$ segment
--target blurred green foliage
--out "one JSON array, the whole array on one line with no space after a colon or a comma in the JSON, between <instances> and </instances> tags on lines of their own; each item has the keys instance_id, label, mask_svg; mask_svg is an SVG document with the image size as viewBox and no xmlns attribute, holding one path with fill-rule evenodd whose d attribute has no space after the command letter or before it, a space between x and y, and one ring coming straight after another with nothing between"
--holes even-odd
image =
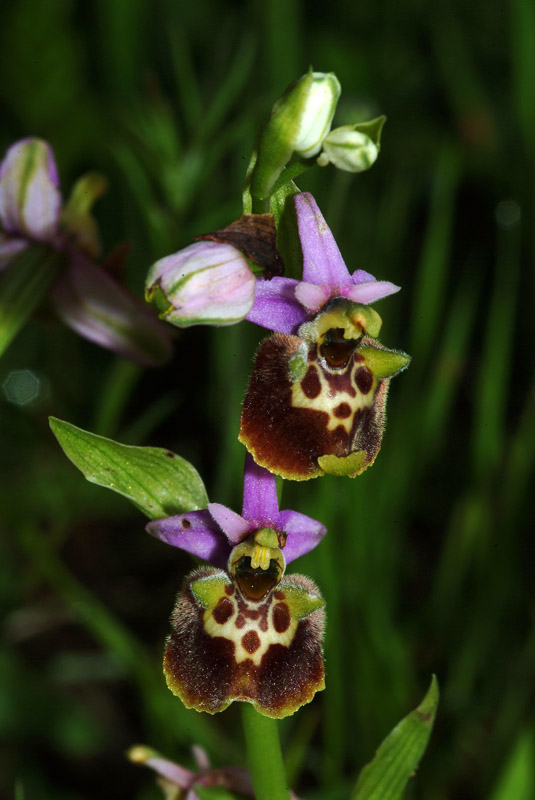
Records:
<instances>
[{"instance_id":1,"label":"blurred green foliage","mask_svg":"<svg viewBox=\"0 0 535 800\"><path fill-rule=\"evenodd\" d=\"M336 72L344 89L335 125L387 114L380 158L372 170L357 177L317 168L297 183L315 194L349 264L403 285L403 293L381 303L384 345L407 350L414 357L410 369L392 384L384 446L373 468L356 480L328 478L284 487L283 504L323 520L330 532L324 543L297 566L318 581L328 602L327 690L282 728L289 774L301 797L347 799L357 773L395 723L418 703L433 671L440 679L442 699L430 747L407 796L429 800L531 799L534 785L535 594L532 492L535 454L534 295L535 17L531 0L514 0L506 5L448 0L350 4L300 0L249 2L146 0L7 0L0 35L2 147L27 134L46 138L55 149L65 190L85 169L99 169L110 178L110 191L97 209L107 250L124 241L131 243L127 280L139 292L150 263L239 216L241 186L258 124L287 84L309 68ZM240 762L243 753L238 714L232 709L213 719L184 710L165 688L160 663L169 612L189 560L143 534L144 519L121 498L86 483L61 453L47 426L48 413L125 443L168 447L196 464L213 499L239 509L243 452L236 440L240 407L259 331L246 323L222 330L192 329L176 335L174 362L163 370L142 372L66 332L42 309L0 361L1 513L0 595L4 611L0 666L1 795L29 799L77 800L99 796L143 800L160 796L151 777L122 757L126 748L140 741L191 767L190 743L205 745L215 765ZM37 390L29 394L12 388L21 371Z\"/></svg>"}]
</instances>

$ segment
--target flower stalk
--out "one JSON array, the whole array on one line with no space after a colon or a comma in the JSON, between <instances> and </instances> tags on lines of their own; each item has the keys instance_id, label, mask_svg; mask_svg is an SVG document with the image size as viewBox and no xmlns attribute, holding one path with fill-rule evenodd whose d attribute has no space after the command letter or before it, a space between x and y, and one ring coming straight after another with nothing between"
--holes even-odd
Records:
<instances>
[{"instance_id":1,"label":"flower stalk","mask_svg":"<svg viewBox=\"0 0 535 800\"><path fill-rule=\"evenodd\" d=\"M288 787L277 725L277 721L258 713L252 705L248 703L241 704L242 720L247 752L248 765L253 784L256 800L289 800L290 794Z\"/></svg>"}]
</instances>

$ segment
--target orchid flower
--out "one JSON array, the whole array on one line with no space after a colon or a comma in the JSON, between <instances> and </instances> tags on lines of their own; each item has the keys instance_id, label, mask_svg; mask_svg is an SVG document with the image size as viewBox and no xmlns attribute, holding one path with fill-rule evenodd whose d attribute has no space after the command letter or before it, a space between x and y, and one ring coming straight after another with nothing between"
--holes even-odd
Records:
<instances>
[{"instance_id":1,"label":"orchid flower","mask_svg":"<svg viewBox=\"0 0 535 800\"><path fill-rule=\"evenodd\" d=\"M386 348L376 340L383 322L370 303L398 291L399 287L387 281L378 281L363 269L349 274L334 239L312 195L305 193L294 196L303 258L303 282L280 277L269 280L258 279L254 306L247 319L277 332L260 344L243 407L239 438L260 465L288 479L304 480L326 474L357 476L373 463L380 449L385 422L385 407L390 378L406 367L411 359L406 354Z\"/></svg>"},{"instance_id":2,"label":"orchid flower","mask_svg":"<svg viewBox=\"0 0 535 800\"><path fill-rule=\"evenodd\" d=\"M399 291L400 287L388 281L377 281L374 276L359 268L351 275L346 266L336 242L313 196L309 193L301 193L294 196L299 235L303 256L303 281L282 277L275 277L270 280L257 278L254 306L245 319L276 332L289 334L295 333L300 326L323 308L334 298L345 298L355 303L367 305Z\"/></svg>"},{"instance_id":3,"label":"orchid flower","mask_svg":"<svg viewBox=\"0 0 535 800\"><path fill-rule=\"evenodd\" d=\"M194 745L192 749L198 772L194 772L166 759L150 748L139 745L131 748L128 752L128 757L133 763L141 764L150 768L160 777L158 781L165 794L166 800L178 800L182 798L186 800L200 800L196 787L221 787L253 798L254 794L250 775L246 770L234 767L212 768L206 752L199 745Z\"/></svg>"},{"instance_id":4,"label":"orchid flower","mask_svg":"<svg viewBox=\"0 0 535 800\"><path fill-rule=\"evenodd\" d=\"M327 531L322 524L296 511L279 511L274 476L247 455L244 478L243 506L241 515L220 504L212 503L205 509L150 522L146 531L165 542L197 556L220 568L199 567L186 577L172 616L173 631L168 641L164 661L164 670L169 688L190 708L215 713L224 709L235 700L251 702L261 713L273 717L282 717L292 713L324 687L322 651L323 600L312 580L300 575L284 576L286 564L315 548Z\"/></svg>"},{"instance_id":5,"label":"orchid flower","mask_svg":"<svg viewBox=\"0 0 535 800\"><path fill-rule=\"evenodd\" d=\"M102 181L95 181L93 175L80 180L67 204L63 205L59 187L58 172L52 148L41 139L27 138L17 142L9 148L0 166L0 220L3 231L0 235L0 274L21 268L19 258L39 244L49 252L58 256L58 268L49 292L49 299L58 316L80 335L97 344L146 365L164 363L172 353L165 328L149 312L146 306L115 281L95 261L99 248L96 224L89 212L90 205L101 192Z\"/></svg>"}]
</instances>

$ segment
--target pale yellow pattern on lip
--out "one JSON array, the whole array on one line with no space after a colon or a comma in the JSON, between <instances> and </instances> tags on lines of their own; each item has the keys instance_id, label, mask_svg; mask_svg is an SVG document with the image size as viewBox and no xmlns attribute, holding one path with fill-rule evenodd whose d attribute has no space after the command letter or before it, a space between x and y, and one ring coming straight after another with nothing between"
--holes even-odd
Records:
<instances>
[{"instance_id":1,"label":"pale yellow pattern on lip","mask_svg":"<svg viewBox=\"0 0 535 800\"><path fill-rule=\"evenodd\" d=\"M342 426L348 435L352 432L355 413L360 409L372 406L378 381L374 378L370 391L364 396L359 390L353 380L352 385L356 392L355 398L343 390L333 393L327 379L320 368L314 366L321 384L321 390L319 395L313 399L306 397L299 382L292 384L292 406L299 408L306 408L324 412L330 415L326 430L331 431L335 430L338 426ZM335 417L334 410L342 403L347 403L351 409L351 413L346 419Z\"/></svg>"},{"instance_id":2,"label":"pale yellow pattern on lip","mask_svg":"<svg viewBox=\"0 0 535 800\"><path fill-rule=\"evenodd\" d=\"M245 617L245 625L241 628L236 628L236 620L238 616L238 604L235 597L229 598L224 595L233 605L233 613L224 624L217 623L212 614L212 610L208 609L204 612L203 619L204 630L212 637L222 637L234 643L235 649L235 659L238 664L249 658L258 667L262 658L272 644L279 644L288 647L291 643L294 637L298 622L290 616L290 624L287 630L279 634L275 629L272 618L273 610L278 601L272 596L269 602L270 606L267 617L268 627L265 632L260 629L261 614L255 620ZM251 654L243 647L242 638L250 631L255 631L261 644L256 651ZM257 603L245 600L247 607L251 610L256 610L266 602L265 600Z\"/></svg>"}]
</instances>

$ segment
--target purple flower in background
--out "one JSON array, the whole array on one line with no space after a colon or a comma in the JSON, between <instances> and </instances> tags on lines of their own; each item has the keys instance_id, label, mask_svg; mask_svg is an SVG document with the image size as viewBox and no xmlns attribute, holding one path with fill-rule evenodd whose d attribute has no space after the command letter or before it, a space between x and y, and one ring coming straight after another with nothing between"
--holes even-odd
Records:
<instances>
[{"instance_id":1,"label":"purple flower in background","mask_svg":"<svg viewBox=\"0 0 535 800\"><path fill-rule=\"evenodd\" d=\"M195 511L150 522L145 528L150 534L172 546L177 547L218 567L226 568L232 550L259 529L276 529L286 564L314 549L326 533L325 527L319 522L303 514L291 510L279 511L275 476L267 470L257 465L251 455L247 453L245 465L242 515L238 514L227 507L217 503L209 503L207 510Z\"/></svg>"},{"instance_id":2,"label":"purple flower in background","mask_svg":"<svg viewBox=\"0 0 535 800\"><path fill-rule=\"evenodd\" d=\"M164 758L150 748L139 745L129 749L128 756L133 763L141 764L150 768L159 776L159 783L166 793L166 797L175 797L173 790L176 786L180 791L177 797L186 800L199 800L199 795L195 787L221 787L253 798L254 794L250 775L246 770L234 767L212 768L206 752L200 746L192 746L193 754L198 771L194 772Z\"/></svg>"},{"instance_id":3,"label":"purple flower in background","mask_svg":"<svg viewBox=\"0 0 535 800\"><path fill-rule=\"evenodd\" d=\"M327 532L321 523L295 511L279 511L274 476L246 455L242 515L220 504L210 503L207 510L190 512L147 524L148 532L165 542L202 558L220 568L200 567L186 576L171 618L172 629L164 657L164 670L169 688L181 699L186 707L213 713L222 711L235 700L251 702L260 713L275 718L287 716L312 699L316 692L325 687L322 651L324 601L314 582L302 575L284 575L286 564L314 548Z\"/></svg>"},{"instance_id":4,"label":"purple flower in background","mask_svg":"<svg viewBox=\"0 0 535 800\"><path fill-rule=\"evenodd\" d=\"M51 304L61 319L83 337L142 364L153 365L165 362L171 356L171 348L165 329L150 313L144 304L114 280L94 261L99 251L98 232L89 208L102 191L103 181L92 174L79 181L66 205L62 204L57 167L51 147L41 139L27 138L17 142L9 148L0 166L0 273L7 276L10 271L26 268L19 259L35 251L36 245L44 246L44 259L56 254L55 267L41 287L43 294L53 279L49 294ZM34 308L41 296L32 298Z\"/></svg>"},{"instance_id":5,"label":"purple flower in background","mask_svg":"<svg viewBox=\"0 0 535 800\"><path fill-rule=\"evenodd\" d=\"M246 319L268 329L281 333L294 333L300 325L321 309L333 298L342 297L360 304L368 304L399 291L399 287L387 281L378 281L368 272L358 269L351 275L347 268L334 238L313 196L309 193L296 194L294 199L297 217L299 235L303 256L303 281L276 276L270 280L257 279L255 302Z\"/></svg>"}]
</instances>

